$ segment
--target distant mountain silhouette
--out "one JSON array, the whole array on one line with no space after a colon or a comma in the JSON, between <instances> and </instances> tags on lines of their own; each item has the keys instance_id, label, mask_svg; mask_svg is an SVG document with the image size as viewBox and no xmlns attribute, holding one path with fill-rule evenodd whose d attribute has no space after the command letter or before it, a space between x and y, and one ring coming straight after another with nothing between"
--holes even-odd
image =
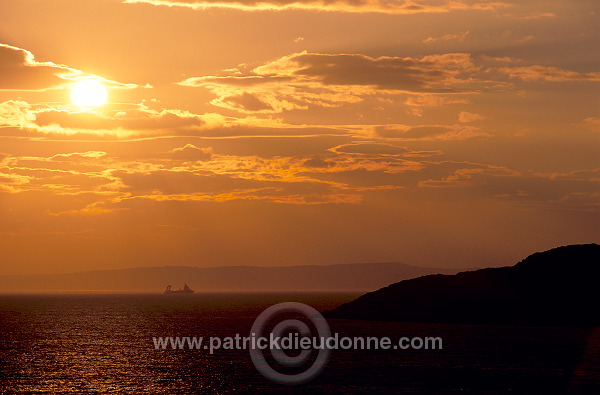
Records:
<instances>
[{"instance_id":1,"label":"distant mountain silhouette","mask_svg":"<svg viewBox=\"0 0 600 395\"><path fill-rule=\"evenodd\" d=\"M185 282L198 293L209 292L230 292L319 291L348 291L363 292L379 288L392 282L434 273L457 273L462 269L447 269L412 266L399 263L357 263L320 266L314 265L279 267L236 266L200 268L185 266L150 267L45 275L22 275L0 276L0 292L45 292L68 291L154 292L162 293L167 285L182 286Z\"/></svg>"},{"instance_id":2,"label":"distant mountain silhouette","mask_svg":"<svg viewBox=\"0 0 600 395\"><path fill-rule=\"evenodd\" d=\"M458 273L454 275L431 275L403 281L364 295L355 300L323 313L328 318L395 321L549 325L600 325L600 246L595 244L565 246L532 255L512 267L491 268Z\"/></svg>"}]
</instances>

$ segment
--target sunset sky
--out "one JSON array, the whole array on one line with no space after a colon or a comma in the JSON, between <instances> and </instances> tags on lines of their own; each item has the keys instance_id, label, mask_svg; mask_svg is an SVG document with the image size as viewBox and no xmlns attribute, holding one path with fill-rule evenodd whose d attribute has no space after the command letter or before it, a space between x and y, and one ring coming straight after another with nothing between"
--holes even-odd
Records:
<instances>
[{"instance_id":1,"label":"sunset sky","mask_svg":"<svg viewBox=\"0 0 600 395\"><path fill-rule=\"evenodd\" d=\"M417 265L444 267L509 266L532 252L567 244L597 242L600 235L600 20L597 0L57 0L2 0L0 7L0 274L50 273L145 266L291 265L397 261ZM83 106L73 103L72 88L82 81L91 81L107 91L107 104Z\"/></svg>"}]
</instances>

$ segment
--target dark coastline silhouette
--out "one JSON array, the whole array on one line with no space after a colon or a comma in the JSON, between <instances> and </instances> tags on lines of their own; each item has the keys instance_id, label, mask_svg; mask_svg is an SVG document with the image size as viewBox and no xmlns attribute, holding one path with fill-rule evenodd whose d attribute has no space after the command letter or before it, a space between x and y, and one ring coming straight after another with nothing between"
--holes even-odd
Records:
<instances>
[{"instance_id":1,"label":"dark coastline silhouette","mask_svg":"<svg viewBox=\"0 0 600 395\"><path fill-rule=\"evenodd\" d=\"M514 266L484 269L459 273L454 275L429 275L396 283L365 295L324 313L327 318L391 321L506 324L523 325L570 325L595 326L600 324L599 304L600 300L600 245L593 244L563 246L531 255Z\"/></svg>"}]
</instances>

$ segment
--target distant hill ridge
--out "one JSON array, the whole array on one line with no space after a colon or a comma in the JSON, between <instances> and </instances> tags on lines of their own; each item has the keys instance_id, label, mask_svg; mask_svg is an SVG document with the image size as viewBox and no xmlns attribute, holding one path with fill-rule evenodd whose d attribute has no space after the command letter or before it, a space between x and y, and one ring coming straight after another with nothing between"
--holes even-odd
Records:
<instances>
[{"instance_id":1,"label":"distant hill ridge","mask_svg":"<svg viewBox=\"0 0 600 395\"><path fill-rule=\"evenodd\" d=\"M177 289L186 283L198 293L209 292L243 292L308 291L321 292L328 291L335 292L346 291L363 292L379 288L393 282L434 273L456 273L462 269L447 269L412 266L399 263L356 263L328 265L324 266L310 265L282 267L234 266L201 268L186 266L145 267L114 270L102 270L62 274L0 276L0 292L56 292L65 291L162 292L168 284Z\"/></svg>"},{"instance_id":2,"label":"distant hill ridge","mask_svg":"<svg viewBox=\"0 0 600 395\"><path fill-rule=\"evenodd\" d=\"M429 275L399 282L369 293L323 314L328 318L395 321L474 323L549 325L600 325L600 246L595 244L565 246L533 254L511 267L490 268L458 273L454 275Z\"/></svg>"}]
</instances>

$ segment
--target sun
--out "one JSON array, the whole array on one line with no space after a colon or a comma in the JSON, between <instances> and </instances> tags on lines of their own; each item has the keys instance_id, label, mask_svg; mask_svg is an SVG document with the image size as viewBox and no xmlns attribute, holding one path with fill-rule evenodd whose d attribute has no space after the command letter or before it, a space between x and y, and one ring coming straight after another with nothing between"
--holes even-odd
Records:
<instances>
[{"instance_id":1,"label":"sun","mask_svg":"<svg viewBox=\"0 0 600 395\"><path fill-rule=\"evenodd\" d=\"M106 88L101 83L94 79L85 79L76 83L71 90L71 99L74 104L81 107L94 107L104 105L107 101L108 96Z\"/></svg>"}]
</instances>

